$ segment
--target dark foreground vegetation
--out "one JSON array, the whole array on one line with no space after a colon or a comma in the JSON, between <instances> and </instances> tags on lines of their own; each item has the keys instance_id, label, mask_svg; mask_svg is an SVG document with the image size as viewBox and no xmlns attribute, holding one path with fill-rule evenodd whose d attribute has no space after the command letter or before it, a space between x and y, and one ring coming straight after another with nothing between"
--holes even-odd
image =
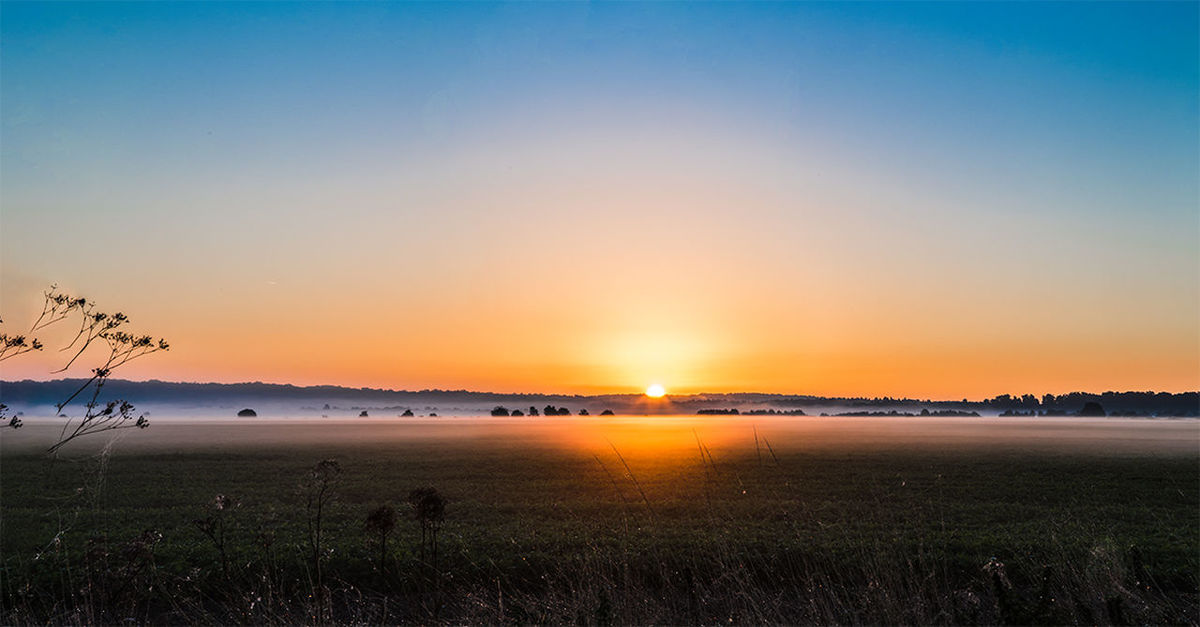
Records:
<instances>
[{"instance_id":1,"label":"dark foreground vegetation","mask_svg":"<svg viewBox=\"0 0 1200 627\"><path fill-rule=\"evenodd\" d=\"M68 454L54 463L36 451L5 451L2 477L3 513L0 623L618 623L1197 623L1200 544L1200 479L1195 455L1123 455L1088 452L869 449L727 448L697 440L692 448L596 450L474 440L377 444L201 449Z\"/></svg>"}]
</instances>

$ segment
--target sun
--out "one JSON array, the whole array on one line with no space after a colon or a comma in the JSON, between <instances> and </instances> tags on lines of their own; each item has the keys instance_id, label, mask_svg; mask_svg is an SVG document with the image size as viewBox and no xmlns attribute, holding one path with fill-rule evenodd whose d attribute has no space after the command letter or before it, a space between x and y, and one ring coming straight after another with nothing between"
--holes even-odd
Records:
<instances>
[{"instance_id":1,"label":"sun","mask_svg":"<svg viewBox=\"0 0 1200 627\"><path fill-rule=\"evenodd\" d=\"M666 389L661 385L656 383L648 386L645 392L646 396L653 398L662 398L666 393Z\"/></svg>"}]
</instances>

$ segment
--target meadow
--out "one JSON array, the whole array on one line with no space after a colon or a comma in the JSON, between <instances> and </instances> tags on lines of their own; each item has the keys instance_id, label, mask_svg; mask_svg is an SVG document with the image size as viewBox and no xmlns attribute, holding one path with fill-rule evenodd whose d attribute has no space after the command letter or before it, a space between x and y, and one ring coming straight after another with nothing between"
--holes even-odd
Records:
<instances>
[{"instance_id":1,"label":"meadow","mask_svg":"<svg viewBox=\"0 0 1200 627\"><path fill-rule=\"evenodd\" d=\"M53 461L40 451L57 429L33 420L1 440L0 594L2 623L637 623L1200 623L1200 437L1197 420L726 418L671 417L633 419L158 421L150 428L74 443ZM430 486L445 499L444 519L415 520L409 493ZM391 505L399 515L390 534L365 521L381 505Z\"/></svg>"}]
</instances>

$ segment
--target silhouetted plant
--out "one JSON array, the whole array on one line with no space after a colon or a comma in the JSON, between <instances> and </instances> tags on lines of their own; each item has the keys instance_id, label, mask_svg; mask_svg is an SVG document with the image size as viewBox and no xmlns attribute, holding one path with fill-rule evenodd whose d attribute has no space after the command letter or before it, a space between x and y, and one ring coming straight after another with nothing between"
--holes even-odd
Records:
<instances>
[{"instance_id":1,"label":"silhouetted plant","mask_svg":"<svg viewBox=\"0 0 1200 627\"><path fill-rule=\"evenodd\" d=\"M147 530L127 542L111 548L104 536L93 536L87 540L83 556L83 569L80 593L90 623L115 623L122 617L132 614L135 606L145 598L139 591L153 584L154 549L162 539L162 534L155 530Z\"/></svg>"},{"instance_id":2,"label":"silhouetted plant","mask_svg":"<svg viewBox=\"0 0 1200 627\"><path fill-rule=\"evenodd\" d=\"M123 428L146 428L149 424L144 414L135 416L133 405L121 399L102 403L99 398L104 385L114 370L140 357L170 348L164 339L154 340L150 335L135 335L121 329L130 319L122 312L110 314L97 311L94 303L82 297L73 297L59 291L54 284L43 295L43 309L26 334L14 335L0 333L0 361L43 348L43 343L32 335L72 316L78 316L80 326L71 342L61 350L74 352L65 365L54 373L66 372L92 345L103 342L108 347L108 354L98 366L92 369L92 376L55 407L56 413L61 414L66 406L81 396L88 399L84 406L84 414L77 422L70 419L65 423L58 439L46 452L53 453L67 443L81 436ZM8 417L0 410L0 427L20 428L21 422L17 416Z\"/></svg>"},{"instance_id":3,"label":"silhouetted plant","mask_svg":"<svg viewBox=\"0 0 1200 627\"><path fill-rule=\"evenodd\" d=\"M502 406L496 406L490 412L492 416L509 416L510 414L509 410Z\"/></svg>"},{"instance_id":4,"label":"silhouetted plant","mask_svg":"<svg viewBox=\"0 0 1200 627\"><path fill-rule=\"evenodd\" d=\"M434 487L424 487L412 490L406 499L412 510L413 518L419 522L421 530L421 556L424 561L426 547L430 548L433 568L436 572L438 551L437 535L444 520L446 501Z\"/></svg>"},{"instance_id":5,"label":"silhouetted plant","mask_svg":"<svg viewBox=\"0 0 1200 627\"><path fill-rule=\"evenodd\" d=\"M212 513L205 518L193 520L193 525L213 543L221 559L222 573L226 581L230 580L229 558L228 560L225 527L225 514L238 505L232 498L218 493L211 504Z\"/></svg>"},{"instance_id":6,"label":"silhouetted plant","mask_svg":"<svg viewBox=\"0 0 1200 627\"><path fill-rule=\"evenodd\" d=\"M250 603L250 610L257 606L267 611L277 607L282 586L279 565L275 549L280 518L272 507L257 518L250 538L252 544L257 550L260 568L255 587L259 598Z\"/></svg>"},{"instance_id":7,"label":"silhouetted plant","mask_svg":"<svg viewBox=\"0 0 1200 627\"><path fill-rule=\"evenodd\" d=\"M4 333L0 333L0 361L15 357L21 354L29 352L42 350L43 346L41 342L35 338L28 338L23 335L9 335Z\"/></svg>"},{"instance_id":8,"label":"silhouetted plant","mask_svg":"<svg viewBox=\"0 0 1200 627\"><path fill-rule=\"evenodd\" d=\"M8 415L8 406L0 402L0 427L9 427L14 429L22 427L23 423L17 415Z\"/></svg>"},{"instance_id":9,"label":"silhouetted plant","mask_svg":"<svg viewBox=\"0 0 1200 627\"><path fill-rule=\"evenodd\" d=\"M11 334L0 332L0 361L4 361L29 352L40 351L45 347L39 339L22 334ZM56 287L52 286L49 291L44 293L45 298L42 313L31 327L29 333L33 333L67 316L76 306L73 302L69 307L64 304L61 312L57 311L59 301L66 301L67 297L56 293ZM7 427L15 429L21 427L23 423L17 415L7 416L7 406L0 403L0 428ZM0 319L2 325L4 319Z\"/></svg>"},{"instance_id":10,"label":"silhouetted plant","mask_svg":"<svg viewBox=\"0 0 1200 627\"><path fill-rule=\"evenodd\" d=\"M420 549L421 561L427 564L433 576L434 595L432 599L432 618L436 621L441 605L441 589L442 577L438 565L438 533L444 520L446 501L434 487L422 487L410 492L407 501L412 509L413 518L419 522L421 530L421 545ZM431 557L430 562L425 562L426 550L427 546Z\"/></svg>"},{"instance_id":11,"label":"silhouetted plant","mask_svg":"<svg viewBox=\"0 0 1200 627\"><path fill-rule=\"evenodd\" d=\"M393 506L381 505L370 512L364 522L363 528L366 533L377 535L380 549L379 568L381 573L386 573L387 553L387 537L396 527L397 514Z\"/></svg>"},{"instance_id":12,"label":"silhouetted plant","mask_svg":"<svg viewBox=\"0 0 1200 627\"><path fill-rule=\"evenodd\" d=\"M324 589L321 566L323 551L322 535L323 529L323 518L326 508L335 496L335 489L341 473L340 463L333 459L325 459L314 465L308 472L302 485L302 489L306 499L306 515L307 539L309 547L311 566L315 584L315 594L318 618L324 618Z\"/></svg>"}]
</instances>

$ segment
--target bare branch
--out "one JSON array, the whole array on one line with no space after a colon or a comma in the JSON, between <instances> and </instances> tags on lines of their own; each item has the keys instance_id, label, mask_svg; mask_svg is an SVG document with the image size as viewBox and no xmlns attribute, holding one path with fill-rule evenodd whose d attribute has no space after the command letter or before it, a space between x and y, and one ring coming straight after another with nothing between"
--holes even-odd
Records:
<instances>
[{"instance_id":1,"label":"bare branch","mask_svg":"<svg viewBox=\"0 0 1200 627\"><path fill-rule=\"evenodd\" d=\"M136 415L134 406L125 400L116 400L101 404L100 395L106 382L114 370L132 361L153 353L169 350L169 344L163 339L154 339L149 335L136 335L122 329L130 320L122 311L111 314L98 311L92 302L82 297L73 297L59 291L55 284L43 293L43 309L29 330L31 334L74 315L79 315L79 328L72 341L60 350L74 352L64 367L53 372L64 372L100 339L110 348L108 354L98 367L92 368L92 376L54 407L60 414L67 406L90 390L90 394L83 406L83 415L78 420L68 419L64 424L58 440L46 452L53 454L70 441L86 435L126 428L145 428L150 425L144 414ZM43 344L35 338L19 335L0 334L0 361L43 348ZM21 424L19 417L7 415L7 406L0 405L0 427L20 428Z\"/></svg>"},{"instance_id":2,"label":"bare branch","mask_svg":"<svg viewBox=\"0 0 1200 627\"><path fill-rule=\"evenodd\" d=\"M43 345L37 338L28 338L23 335L19 335L11 336L6 334L0 333L0 362L25 353L42 350Z\"/></svg>"}]
</instances>

